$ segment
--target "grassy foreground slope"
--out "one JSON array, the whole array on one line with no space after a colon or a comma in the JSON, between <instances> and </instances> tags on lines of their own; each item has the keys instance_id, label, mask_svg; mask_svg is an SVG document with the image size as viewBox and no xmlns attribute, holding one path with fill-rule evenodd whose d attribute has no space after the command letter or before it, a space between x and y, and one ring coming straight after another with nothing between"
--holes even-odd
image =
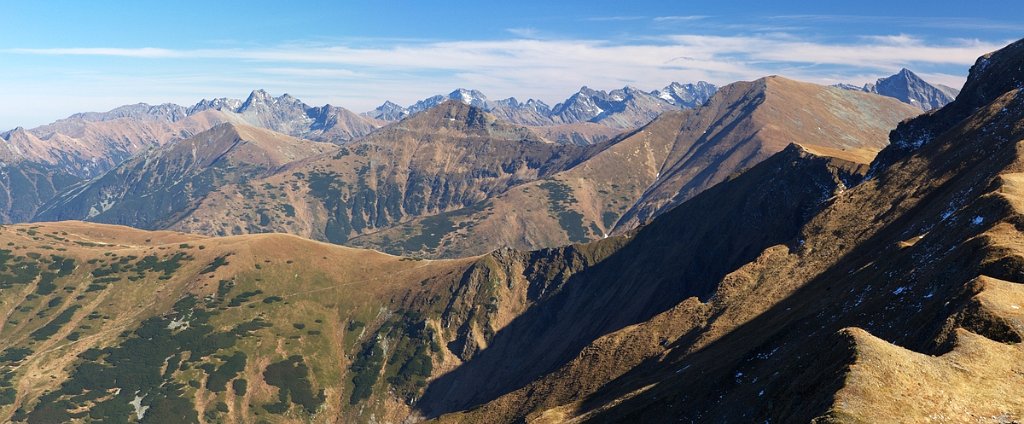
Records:
<instances>
[{"instance_id":1,"label":"grassy foreground slope","mask_svg":"<svg viewBox=\"0 0 1024 424\"><path fill-rule=\"evenodd\" d=\"M349 421L383 411L403 415L401 390L414 391L433 371L449 365L438 344L444 342L437 318L426 313L440 299L422 293L448 293L475 259L439 262L417 261L279 235L238 236L217 239L80 222L11 226L0 229L0 315L0 420L59 423L70 419L156 422L291 421ZM366 341L388 343L387 352L363 352ZM392 388L388 393L377 388L385 384Z\"/></svg>"}]
</instances>

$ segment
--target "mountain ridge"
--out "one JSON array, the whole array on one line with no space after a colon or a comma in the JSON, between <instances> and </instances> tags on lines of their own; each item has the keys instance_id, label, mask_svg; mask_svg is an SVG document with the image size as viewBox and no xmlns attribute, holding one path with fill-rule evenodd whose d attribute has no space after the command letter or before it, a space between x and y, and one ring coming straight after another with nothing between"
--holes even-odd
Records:
<instances>
[{"instance_id":1,"label":"mountain ridge","mask_svg":"<svg viewBox=\"0 0 1024 424\"><path fill-rule=\"evenodd\" d=\"M693 84L682 84L674 82L659 90L647 92L629 86L609 92L583 87L564 101L552 107L539 100L531 99L521 103L514 97L493 101L477 90L457 89L446 95L436 95L419 101L405 108L388 100L373 111L363 112L363 116L390 121L398 120L435 106L446 100L456 100L482 109L515 124L542 127L557 125L568 125L590 122L621 130L636 128L645 124L663 111L692 108L702 105L717 89L714 85L701 81Z\"/></svg>"}]
</instances>

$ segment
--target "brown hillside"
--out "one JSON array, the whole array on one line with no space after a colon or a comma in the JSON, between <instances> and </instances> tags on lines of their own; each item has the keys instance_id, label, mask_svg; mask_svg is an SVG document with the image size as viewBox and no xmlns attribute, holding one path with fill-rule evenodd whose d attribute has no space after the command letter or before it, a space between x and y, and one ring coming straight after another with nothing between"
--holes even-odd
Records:
<instances>
[{"instance_id":1,"label":"brown hillside","mask_svg":"<svg viewBox=\"0 0 1024 424\"><path fill-rule=\"evenodd\" d=\"M420 219L350 240L350 244L398 253L448 257L483 253L503 245L525 250L597 240L612 234L622 233L781 151L789 143L798 143L810 152L867 166L876 152L886 145L886 135L900 120L920 112L912 107L889 98L789 80L771 76L754 82L741 82L724 87L705 105L693 110L664 113L647 126L611 140L605 149L574 167L541 180L526 183L463 210ZM394 243L429 234L440 239L436 246ZM858 180L844 181L850 187Z\"/></svg>"},{"instance_id":2,"label":"brown hillside","mask_svg":"<svg viewBox=\"0 0 1024 424\"><path fill-rule=\"evenodd\" d=\"M1024 417L1019 395L1020 322L1017 286L1024 280L1020 231L1022 196L1018 177L1024 168L1024 98L1017 88L1002 93L988 92L952 107L972 112L954 124L940 123L941 111L905 123L905 128L946 128L915 149L876 167L871 179L836 196L789 241L767 249L714 284L709 296L676 304L658 316L608 334L578 352L575 362L472 410L442 417L442 421L649 422L683 421L740 422L1015 422ZM579 392L584 369L615 366L627 371L593 391ZM978 62L1015 63L1022 57L1015 44ZM642 340L648 331L673 332L659 344L621 344L614 340ZM631 368L616 363L640 347L646 359ZM986 74L982 68L970 78L1013 78L1013 74ZM1002 87L1001 81L974 82L975 86ZM906 148L895 143L902 132L895 131L894 149ZM526 339L521 346L531 346L538 340Z\"/></svg>"},{"instance_id":3,"label":"brown hillside","mask_svg":"<svg viewBox=\"0 0 1024 424\"><path fill-rule=\"evenodd\" d=\"M210 192L225 184L252 179L271 174L285 164L334 149L334 145L302 140L271 131L234 123L224 123L197 135L140 154L100 177L71 188L43 206L34 218L39 221L74 219L129 225L142 228L158 229L166 227L195 207Z\"/></svg>"},{"instance_id":4,"label":"brown hillside","mask_svg":"<svg viewBox=\"0 0 1024 424\"><path fill-rule=\"evenodd\" d=\"M919 110L890 98L795 81L775 76L748 83L737 83L724 87L702 107L695 110L689 115L661 172L661 177L620 221L619 230L631 228L654 217L735 173L748 168L792 143L851 161L867 163L887 144L887 133L902 120L918 114Z\"/></svg>"},{"instance_id":5,"label":"brown hillside","mask_svg":"<svg viewBox=\"0 0 1024 424\"><path fill-rule=\"evenodd\" d=\"M559 145L547 142L528 129L503 122L477 108L454 101L449 102L388 126L359 141L327 153L292 163L270 177L224 187L210 196L188 217L173 225L175 229L211 234L281 231L342 244L351 237L391 226L418 216L432 215L478 203L513 186L547 176L576 164L599 148ZM294 208L284 213L282 204Z\"/></svg>"}]
</instances>

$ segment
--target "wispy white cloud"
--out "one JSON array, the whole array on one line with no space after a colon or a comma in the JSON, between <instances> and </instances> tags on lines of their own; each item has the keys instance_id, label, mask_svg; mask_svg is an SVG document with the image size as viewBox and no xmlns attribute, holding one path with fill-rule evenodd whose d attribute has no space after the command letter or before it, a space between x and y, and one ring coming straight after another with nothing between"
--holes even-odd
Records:
<instances>
[{"instance_id":1,"label":"wispy white cloud","mask_svg":"<svg viewBox=\"0 0 1024 424\"><path fill-rule=\"evenodd\" d=\"M653 21L658 22L688 22L702 20L709 18L711 16L701 15L678 15L674 16L660 16L653 18Z\"/></svg>"},{"instance_id":2,"label":"wispy white cloud","mask_svg":"<svg viewBox=\"0 0 1024 424\"><path fill-rule=\"evenodd\" d=\"M509 28L505 30L509 33L522 38L537 38L540 32L534 28Z\"/></svg>"},{"instance_id":3,"label":"wispy white cloud","mask_svg":"<svg viewBox=\"0 0 1024 424\"><path fill-rule=\"evenodd\" d=\"M404 104L461 86L480 89L492 97L532 97L556 103L583 85L610 90L628 84L647 89L659 88L671 81L708 81L719 84L777 74L818 83L850 82L860 84L891 73L906 65L947 85L959 86L963 79L954 69L966 70L979 55L1002 47L1003 43L968 40L929 41L903 34L854 38L844 43L817 40L786 33L726 36L682 34L625 42L578 39L527 39L524 33L513 39L481 41L406 41L394 43L300 44L199 49L131 48L61 48L0 50L0 57L15 55L72 61L83 56L137 60L150 71L121 67L113 74L82 75L69 71L53 75L44 89L21 90L4 86L4 70L0 67L0 86L7 95L67 96L90 86L93 90L82 95L108 93L111 99L144 93L138 100L192 102L203 96L242 96L251 88L264 87L276 92L288 91L308 101L336 104L365 111L388 99Z\"/></svg>"},{"instance_id":4,"label":"wispy white cloud","mask_svg":"<svg viewBox=\"0 0 1024 424\"><path fill-rule=\"evenodd\" d=\"M720 71L726 68L739 72L748 64L763 62L781 62L842 65L883 69L899 63L970 64L982 53L999 48L1003 44L973 40L955 40L943 43L931 43L909 35L876 36L864 37L853 43L827 43L808 40L783 33L749 36L676 35L660 37L661 42L620 44L599 40L541 40L520 38L508 40L411 43L379 48L363 48L340 45L331 46L295 45L268 48L183 50L156 48L83 48L7 49L5 53L37 55L88 56L109 56L148 59L209 59L308 64L346 64L358 66L463 70L476 67L502 69L534 66L564 68L573 68L585 77L588 70L580 65L599 65L656 68L679 58L691 59L691 68Z\"/></svg>"},{"instance_id":5,"label":"wispy white cloud","mask_svg":"<svg viewBox=\"0 0 1024 424\"><path fill-rule=\"evenodd\" d=\"M767 17L768 20L822 24L836 23L845 24L873 24L896 25L902 28L928 28L974 30L1005 31L1019 32L1024 30L1024 23L1010 21L1010 22L968 17L905 16L859 15L826 14L805 14L801 15L782 15Z\"/></svg>"}]
</instances>

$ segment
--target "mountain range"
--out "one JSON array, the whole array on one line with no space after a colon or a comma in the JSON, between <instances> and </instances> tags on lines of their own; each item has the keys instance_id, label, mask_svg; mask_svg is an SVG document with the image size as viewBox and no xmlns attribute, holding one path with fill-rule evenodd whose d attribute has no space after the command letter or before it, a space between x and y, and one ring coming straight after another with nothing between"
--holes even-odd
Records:
<instances>
[{"instance_id":1,"label":"mountain range","mask_svg":"<svg viewBox=\"0 0 1024 424\"><path fill-rule=\"evenodd\" d=\"M646 126L615 139L597 153L567 170L518 186L478 204L439 215L417 218L398 226L354 238L349 244L400 254L416 253L431 256L459 256L481 254L504 245L526 250L589 241L632 230L699 193L759 163L794 142L803 148L846 160L851 168L865 170L876 152L886 146L887 132L903 119L916 115L916 109L891 99L770 76L753 82L733 83L722 88L703 105L691 110L666 112ZM395 242L424 237L437 240L422 247Z\"/></svg>"},{"instance_id":2,"label":"mountain range","mask_svg":"<svg viewBox=\"0 0 1024 424\"><path fill-rule=\"evenodd\" d=\"M363 422L367 423L756 422L1018 422L1024 420L1024 312L1024 73L1024 39L978 58L956 98L940 98L908 70L855 91L770 76L721 86L704 97L681 85L649 93L629 88L607 92L585 89L551 108L537 101L489 101L479 92L464 89L405 108L388 102L370 117L255 90L246 100L206 99L193 107L139 105L73 116L41 128L3 133L0 213L17 222L0 228L0 422Z\"/></svg>"},{"instance_id":3,"label":"mountain range","mask_svg":"<svg viewBox=\"0 0 1024 424\"><path fill-rule=\"evenodd\" d=\"M285 139L264 151L291 146L299 152L291 162L255 167L225 157L224 148L239 139L233 132L212 137L207 133L140 155L106 174L67 191L42 207L35 220L84 220L152 229L169 229L209 235L283 232L329 242L372 248L395 254L453 257L482 254L506 245L526 250L590 241L636 228L691 197L795 143L847 160L863 168L885 144L887 131L917 110L893 99L773 77L750 82L725 86L702 106L688 110L666 112L646 126L606 142L585 146L551 143L529 127L511 124L471 104L452 99L342 146L314 154L298 139ZM797 111L788 105L802 103Z\"/></svg>"},{"instance_id":4,"label":"mountain range","mask_svg":"<svg viewBox=\"0 0 1024 424\"><path fill-rule=\"evenodd\" d=\"M436 106L448 100L454 100L479 108L509 122L529 126L542 126L591 122L618 129L632 129L648 123L661 113L670 110L693 108L701 105L714 94L717 88L711 84L702 81L694 84L682 84L674 82L659 91L647 92L629 86L607 92L584 87L564 101L552 107L539 100L531 99L521 102L514 98L491 101L482 93L476 90L458 89L446 95L436 95L404 107L388 101L372 111L366 112L364 116L387 121L395 121Z\"/></svg>"},{"instance_id":5,"label":"mountain range","mask_svg":"<svg viewBox=\"0 0 1024 424\"><path fill-rule=\"evenodd\" d=\"M31 424L68 421L167 422L1014 422L1024 418L1020 305L1024 301L1024 251L1019 226L1024 215L1024 39L977 60L960 95L946 107L899 122L873 160L866 145L854 152L845 132L817 134L797 144L786 145L636 227L598 240L537 250L502 248L477 256L435 261L317 242L287 234L250 234L218 237L73 221L10 225L0 228L0 419ZM469 174L458 193L483 192L522 175L543 180L601 155L602 149L549 143L547 149L512 150L508 140L546 144L533 138L528 128L502 122L484 110L453 100L375 133L365 150L382 152L427 126L443 124L438 135L424 139L429 158L445 158L440 149L455 145L465 158L478 158L483 148L515 158L505 166ZM672 119L718 117L719 104L738 104L725 128L753 127L758 117L788 118L787 125L807 131L819 124L809 117L848 116L854 109L905 111L911 107L879 96L769 77L723 88L712 102ZM339 157L315 154L298 163L325 170L332 162L391 164L384 157L351 151ZM240 140L259 138L229 124L215 129ZM865 123L837 125L837 130L874 133ZM394 173L365 172L361 188ZM787 120L768 119L756 133L786 132L770 127ZM338 199L352 199L346 185L311 184L339 190ZM800 98L774 102L775 88ZM657 118L645 131L673 127Z\"/></svg>"}]
</instances>

